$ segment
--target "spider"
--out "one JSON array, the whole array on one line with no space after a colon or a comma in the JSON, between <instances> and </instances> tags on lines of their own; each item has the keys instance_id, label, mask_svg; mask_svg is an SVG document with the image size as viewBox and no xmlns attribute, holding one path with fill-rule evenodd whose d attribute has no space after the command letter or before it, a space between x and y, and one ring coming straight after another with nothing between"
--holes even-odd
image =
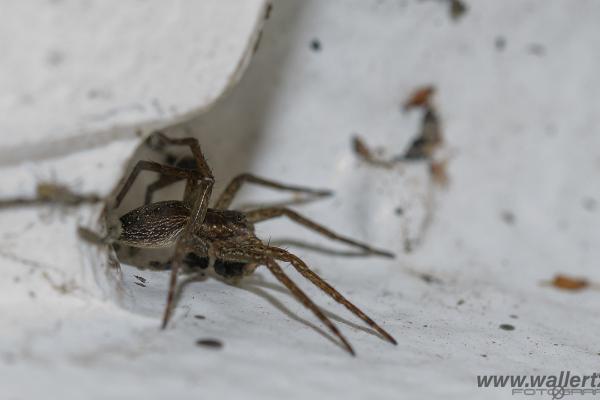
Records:
<instances>
[{"instance_id":1,"label":"spider","mask_svg":"<svg viewBox=\"0 0 600 400\"><path fill-rule=\"evenodd\" d=\"M108 242L124 244L136 248L159 248L175 246L172 260L167 298L162 320L162 329L166 328L172 312L177 283L177 276L184 262L189 263L190 255L195 264L206 263L202 268L214 268L217 273L226 277L248 275L261 265L266 266L271 273L340 340L344 347L351 355L355 354L351 345L338 329L320 309L284 272L277 262L288 262L304 277L360 318L389 342L397 344L394 338L313 271L297 256L281 248L266 244L254 235L254 224L271 219L284 216L331 239L359 248L366 253L391 258L395 255L342 236L288 208L270 207L243 212L229 209L234 197L244 183L251 183L275 189L319 196L332 195L330 191L283 184L248 174L241 174L233 179L213 205L208 207L214 181L211 170L202 153L198 140L192 137L176 139L170 138L160 132L156 132L153 137L166 146L188 146L191 150L195 164L166 165L149 161L138 161L115 198L115 208L118 207L141 171L152 171L160 174L160 178L149 187L145 199L146 204L126 213L120 217L118 226L109 226ZM183 201L170 201L150 202L153 191L179 180L186 180Z\"/></svg>"}]
</instances>

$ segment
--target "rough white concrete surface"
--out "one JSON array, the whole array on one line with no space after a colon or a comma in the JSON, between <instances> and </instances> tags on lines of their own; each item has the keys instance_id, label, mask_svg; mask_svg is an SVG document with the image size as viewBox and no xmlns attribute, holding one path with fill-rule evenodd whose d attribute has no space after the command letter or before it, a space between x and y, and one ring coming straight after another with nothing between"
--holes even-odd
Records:
<instances>
[{"instance_id":1,"label":"rough white concrete surface","mask_svg":"<svg viewBox=\"0 0 600 400\"><path fill-rule=\"evenodd\" d=\"M396 252L396 260L337 256L299 246L289 239L335 250L346 250L284 220L259 226L260 237L285 244L395 336L400 344L395 347L376 337L357 320L286 266L286 270L327 312L356 348L357 357L351 358L329 339L324 328L263 269L235 287L211 277L186 284L169 330L158 330L168 274L123 266L122 288L102 276L101 255L71 235L77 224L95 225L95 209L67 213L58 209L1 211L0 384L4 397L11 399L47 398L299 398L512 398L510 389L478 389L477 374L557 374L565 369L580 374L596 373L599 357L598 291L562 292L540 284L560 272L599 281L600 161L598 60L600 3L593 1L472 1L464 18L453 22L443 1L308 1L276 0L256 55L239 84L216 107L186 124L200 139L218 181L217 193L234 174L249 171L283 181L335 189L336 197L294 208L338 231ZM433 219L420 245L406 254L403 242L418 235L429 184L425 166L416 164L384 171L364 164L351 152L350 139L355 132L390 155L401 153L419 129L419 112L402 113L401 102L420 84L435 84L448 155L449 187L435 190ZM101 172L109 159L122 161L133 148L133 141L113 141L105 147L39 162L18 164L1 170L3 194L30 193L37 178L50 178L78 184L79 190L107 190L117 182ZM245 190L239 204L290 199L286 195L252 187ZM225 344L220 351L197 346L196 339L217 338ZM135 286L136 275L146 278L146 287ZM419 277L424 272L436 278L429 284ZM500 330L499 324L513 324L513 331ZM320 51L310 48L313 40L320 41ZM502 215L513 214L510 224Z\"/></svg>"}]
</instances>

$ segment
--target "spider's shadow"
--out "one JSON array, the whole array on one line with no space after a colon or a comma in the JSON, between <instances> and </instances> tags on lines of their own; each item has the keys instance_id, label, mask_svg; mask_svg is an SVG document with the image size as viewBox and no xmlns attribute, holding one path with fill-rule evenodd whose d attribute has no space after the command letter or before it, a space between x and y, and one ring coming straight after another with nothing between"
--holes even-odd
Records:
<instances>
[{"instance_id":1,"label":"spider's shadow","mask_svg":"<svg viewBox=\"0 0 600 400\"><path fill-rule=\"evenodd\" d=\"M278 284L267 282L259 275L253 275L245 277L237 282L220 276L212 271L208 270L199 273L193 274L182 280L175 295L175 302L177 303L187 285L205 281L210 278L217 280L231 287L249 292L265 300L271 305L276 308L287 317L312 329L319 334L342 349L346 349L341 345L336 338L316 325L293 312L282 302L269 292L272 291L284 294L296 300L290 292L284 287ZM324 309L320 307L324 314L329 318L337 322L358 330L368 333L383 339L376 331L350 321L330 311Z\"/></svg>"}]
</instances>

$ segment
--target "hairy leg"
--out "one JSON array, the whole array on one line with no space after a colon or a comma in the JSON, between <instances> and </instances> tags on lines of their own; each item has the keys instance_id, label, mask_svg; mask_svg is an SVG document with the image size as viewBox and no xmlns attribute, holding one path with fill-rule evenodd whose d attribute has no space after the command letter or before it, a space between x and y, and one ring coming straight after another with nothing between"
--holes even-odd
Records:
<instances>
[{"instance_id":1,"label":"hairy leg","mask_svg":"<svg viewBox=\"0 0 600 400\"><path fill-rule=\"evenodd\" d=\"M266 265L271 271L305 306L313 311L344 344L352 354L351 348L343 337L333 325L320 311L314 303L287 277L275 262L277 260L288 262L302 275L365 322L392 344L397 344L394 338L357 307L348 300L316 274L302 261L294 255L280 248L266 246L259 240L255 238L246 241L233 243L223 242L212 242L214 253L219 259L237 261L254 262Z\"/></svg>"},{"instance_id":2,"label":"hairy leg","mask_svg":"<svg viewBox=\"0 0 600 400\"><path fill-rule=\"evenodd\" d=\"M115 207L118 207L136 179L140 172L144 170L156 172L162 176L172 178L176 180L187 179L188 181L197 180L200 174L196 171L178 168L149 161L138 161L119 192L116 197Z\"/></svg>"},{"instance_id":3,"label":"hairy leg","mask_svg":"<svg viewBox=\"0 0 600 400\"><path fill-rule=\"evenodd\" d=\"M270 247L270 250L275 258L282 261L290 262L295 269L303 276L339 303L343 305L350 311L366 323L380 334L388 341L394 344L397 344L396 340L362 311L348 300L335 289L315 273L298 257L282 249Z\"/></svg>"},{"instance_id":4,"label":"hairy leg","mask_svg":"<svg viewBox=\"0 0 600 400\"><path fill-rule=\"evenodd\" d=\"M256 223L286 215L287 218L323 235L329 238L361 249L368 253L370 253L386 257L392 258L395 256L391 253L383 250L376 249L366 244L358 242L340 235L317 223L307 218L288 208L282 208L275 207L271 208L266 208L250 211L246 213L246 215L249 222Z\"/></svg>"},{"instance_id":5,"label":"hairy leg","mask_svg":"<svg viewBox=\"0 0 600 400\"><path fill-rule=\"evenodd\" d=\"M266 179L249 174L242 174L237 176L229 183L215 204L214 208L219 209L227 209L230 205L243 183L252 183L278 190L291 191L293 192L310 194L316 196L328 196L332 194L332 192L328 190L319 190L298 186L288 185Z\"/></svg>"},{"instance_id":6,"label":"hairy leg","mask_svg":"<svg viewBox=\"0 0 600 400\"><path fill-rule=\"evenodd\" d=\"M310 309L321 322L327 326L333 334L337 336L343 344L346 349L351 355L355 355L354 350L346 339L337 328L310 298L286 275L279 265L271 258L267 258L265 262L266 266L271 272L283 285L287 287L290 291L306 308Z\"/></svg>"},{"instance_id":7,"label":"hairy leg","mask_svg":"<svg viewBox=\"0 0 600 400\"><path fill-rule=\"evenodd\" d=\"M178 169L194 175L195 179L188 179L184 201L190 208L190 218L183 231L177 241L173 258L167 298L162 324L163 329L167 326L172 310L177 280L177 275L187 252L192 250L194 246L194 231L196 226L202 223L205 217L213 187L214 179L211 171L202 152L198 140L192 137L177 139L172 139L157 131L154 136L168 145L183 146L189 146L197 166L195 170L187 169Z\"/></svg>"}]
</instances>

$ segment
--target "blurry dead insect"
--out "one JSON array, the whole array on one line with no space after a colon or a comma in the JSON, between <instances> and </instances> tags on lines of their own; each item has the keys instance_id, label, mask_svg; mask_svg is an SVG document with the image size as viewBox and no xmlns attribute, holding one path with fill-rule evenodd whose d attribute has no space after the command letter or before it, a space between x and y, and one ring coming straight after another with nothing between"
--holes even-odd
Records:
<instances>
[{"instance_id":1,"label":"blurry dead insect","mask_svg":"<svg viewBox=\"0 0 600 400\"><path fill-rule=\"evenodd\" d=\"M442 137L440 128L439 119L436 112L432 106L427 105L423 116L420 133L414 140L401 158L405 160L423 160L421 159L432 160L434 151L442 144Z\"/></svg>"},{"instance_id":2,"label":"blurry dead insect","mask_svg":"<svg viewBox=\"0 0 600 400\"><path fill-rule=\"evenodd\" d=\"M447 170L448 160L440 158L439 151L443 141L440 119L432 100L435 93L435 87L431 85L425 85L419 87L412 92L403 104L403 109L406 111L418 108L423 111L420 129L417 135L411 142L403 153L389 158L385 158L375 154L361 138L355 136L352 140L352 146L355 153L361 160L373 166L386 168L390 169L399 164L418 162L424 162L429 170L429 179L427 183L427 192L424 199L425 215L422 219L418 234L414 236L408 233L408 225L404 225L403 229L405 238L404 242L405 252L411 252L417 243L422 242L426 232L432 221L435 204L435 188L440 187L446 187L449 182Z\"/></svg>"},{"instance_id":3,"label":"blurry dead insect","mask_svg":"<svg viewBox=\"0 0 600 400\"><path fill-rule=\"evenodd\" d=\"M288 262L303 276L361 319L391 343L396 344L392 336L316 274L299 258L286 250L263 243L254 233L254 224L282 216L329 238L358 248L369 254L392 258L393 254L342 236L288 208L271 207L242 212L229 209L234 197L244 183L252 183L275 189L321 196L331 195L330 191L287 185L248 174L239 175L231 181L212 207L209 206L214 180L212 173L195 138L171 139L161 133L156 133L153 138L165 146L188 146L193 154L196 167L191 169L165 165L149 161L138 161L116 197L115 208L119 205L141 171L152 171L160 174L162 182L181 180L186 181L183 201L164 201L142 205L120 217L118 226L109 226L109 233L104 241L143 248L160 248L175 245L175 250L171 265L171 273L166 305L162 322L163 329L167 326L172 311L178 275L185 257L191 253L199 260L206 259L205 267L214 267L217 273L226 276L243 276L252 272L260 265L265 265L270 271L300 302L314 313L339 339L349 353L354 354L354 350L338 329L320 309L284 272L276 261Z\"/></svg>"},{"instance_id":4,"label":"blurry dead insect","mask_svg":"<svg viewBox=\"0 0 600 400\"><path fill-rule=\"evenodd\" d=\"M424 112L419 133L413 140L404 153L387 160L377 156L374 153L362 139L357 136L353 137L352 142L352 146L355 153L362 159L370 164L381 167L390 168L396 164L406 161L413 161L424 160L433 162L434 152L439 148L443 141L440 124L440 120L436 110L431 101L432 96L435 92L435 88L430 85L417 88L408 98L403 106L406 111L415 108L422 108ZM439 171L445 166L445 162L437 164L435 172L432 167L431 172L440 175L446 171Z\"/></svg>"},{"instance_id":5,"label":"blurry dead insect","mask_svg":"<svg viewBox=\"0 0 600 400\"><path fill-rule=\"evenodd\" d=\"M54 204L59 204L65 206L73 207L85 204L91 204L101 202L102 198L95 194L79 194L72 191L68 186L60 184L45 182L39 182L36 187L36 196L31 198L17 198L0 200L0 207L15 207L35 205Z\"/></svg>"}]
</instances>

